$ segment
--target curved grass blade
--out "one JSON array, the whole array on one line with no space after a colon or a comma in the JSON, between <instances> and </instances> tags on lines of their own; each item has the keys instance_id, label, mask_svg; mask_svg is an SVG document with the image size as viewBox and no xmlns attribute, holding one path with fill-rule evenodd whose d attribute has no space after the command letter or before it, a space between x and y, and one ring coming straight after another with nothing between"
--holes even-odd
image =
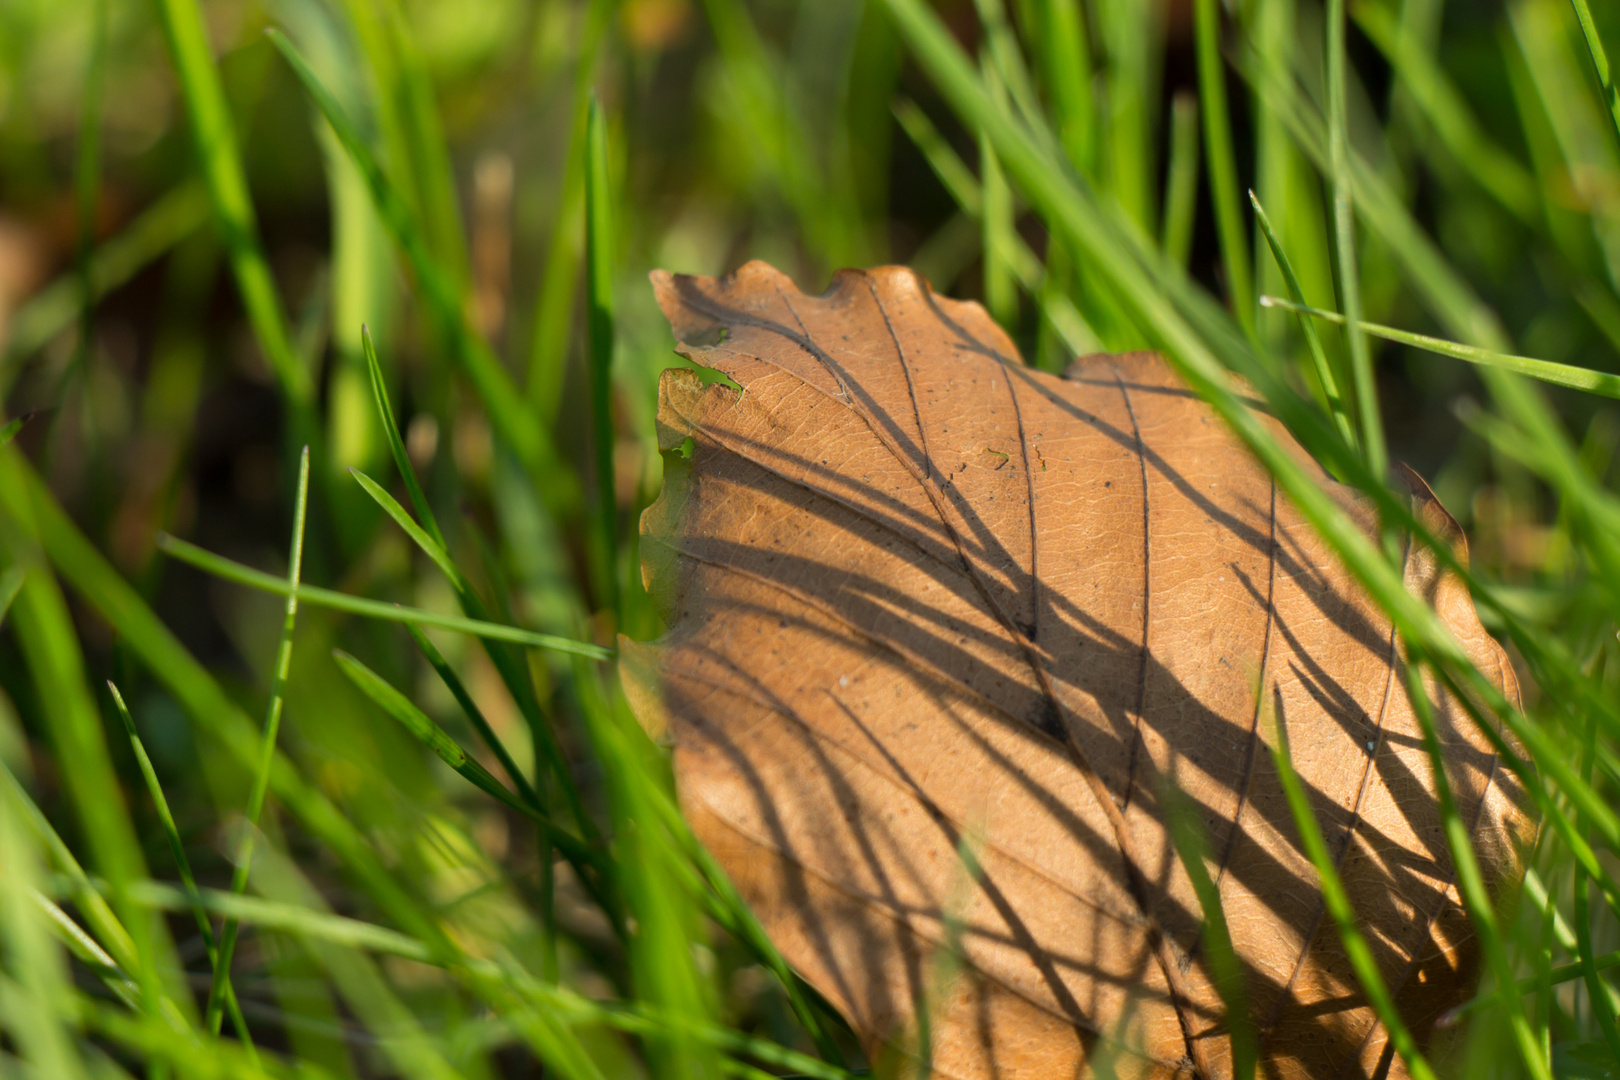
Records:
<instances>
[{"instance_id":1,"label":"curved grass blade","mask_svg":"<svg viewBox=\"0 0 1620 1080\"><path fill-rule=\"evenodd\" d=\"M269 788L284 701L284 692L290 669L293 633L295 629L307 507L310 455L307 445L301 453L296 495L283 621L263 729L261 748L246 811L246 822L255 828L261 816ZM205 1019L208 1031L217 1035L221 1022L224 997L239 926L228 918L222 926ZM253 855L253 828L245 832L235 857L236 867L233 873L232 892L245 892Z\"/></svg>"},{"instance_id":2,"label":"curved grass blade","mask_svg":"<svg viewBox=\"0 0 1620 1080\"><path fill-rule=\"evenodd\" d=\"M1476 364L1499 368L1546 382L1606 397L1620 399L1620 375L1602 372L1523 356L1507 354L1373 323L1363 322L1359 325L1370 335ZM1263 306L1280 308L1341 325L1345 323L1345 315L1308 306L1299 301L1266 296L1260 300Z\"/></svg>"},{"instance_id":3,"label":"curved grass blade","mask_svg":"<svg viewBox=\"0 0 1620 1080\"><path fill-rule=\"evenodd\" d=\"M107 685L123 723L145 783L158 815L187 894L191 899L191 910L197 923L211 967L217 968L218 950L211 923L201 904L195 879L167 800L129 710L116 684L109 680ZM241 1011L234 987L227 973L224 977L224 1001L239 1039L251 1059L257 1062L257 1055L247 1023Z\"/></svg>"},{"instance_id":4,"label":"curved grass blade","mask_svg":"<svg viewBox=\"0 0 1620 1080\"><path fill-rule=\"evenodd\" d=\"M319 587L300 584L294 588L285 580L213 554L165 533L158 539L158 548L168 554L213 575L253 588L282 595L295 595L303 602L373 618L442 628L484 638L604 660L613 658L615 650L509 626L367 599Z\"/></svg>"},{"instance_id":5,"label":"curved grass blade","mask_svg":"<svg viewBox=\"0 0 1620 1080\"><path fill-rule=\"evenodd\" d=\"M1357 442L1355 429L1339 390L1338 382L1314 324L1309 318L1300 317L1299 322L1310 352L1317 377L1335 424L1348 445L1355 446ZM1289 260L1257 196L1251 191L1250 200L1256 215L1256 221L1269 247L1290 294L1298 305L1304 305L1303 292ZM1271 306L1268 296L1260 299L1261 306Z\"/></svg>"}]
</instances>

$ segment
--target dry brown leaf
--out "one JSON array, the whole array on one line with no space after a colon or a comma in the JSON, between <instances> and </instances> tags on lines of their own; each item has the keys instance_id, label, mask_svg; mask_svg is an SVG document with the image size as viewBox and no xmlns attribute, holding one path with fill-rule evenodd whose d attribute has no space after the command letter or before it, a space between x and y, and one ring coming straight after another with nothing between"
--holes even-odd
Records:
<instances>
[{"instance_id":1,"label":"dry brown leaf","mask_svg":"<svg viewBox=\"0 0 1620 1080\"><path fill-rule=\"evenodd\" d=\"M1470 986L1475 960L1391 626L1228 430L1152 353L1085 357L1061 379L1024 367L1010 341L978 305L942 299L904 267L841 273L823 297L804 296L779 272L756 261L727 279L652 276L683 355L734 380L706 385L690 370L664 372L658 434L668 460L662 497L642 518L644 573L670 628L655 644L625 644L625 681L643 721L671 732L681 802L699 836L727 869L787 959L840 1009L880 1060L918 1054L918 1002L928 1001L934 1069L949 1077L1064 1077L1099 1071L1104 1057L1121 1076L1231 1075L1230 1048L1219 999L1198 948L1200 906L1167 838L1161 794L1169 777L1196 800L1270 1078L1372 1076L1391 1053L1325 911L1268 753L1272 714L1289 729L1293 754L1384 975L1421 1040ZM1461 710L1442 696L1439 722L1459 807L1493 876L1509 877L1530 828L1520 792ZM1407 548L1406 584L1433 604L1474 659L1511 697L1518 689L1501 649L1480 627L1465 589L1424 550ZM1427 522L1462 543L1455 525L1414 475L1411 498ZM1311 465L1369 534L1373 513ZM1279 424L1272 432L1308 461Z\"/></svg>"}]
</instances>

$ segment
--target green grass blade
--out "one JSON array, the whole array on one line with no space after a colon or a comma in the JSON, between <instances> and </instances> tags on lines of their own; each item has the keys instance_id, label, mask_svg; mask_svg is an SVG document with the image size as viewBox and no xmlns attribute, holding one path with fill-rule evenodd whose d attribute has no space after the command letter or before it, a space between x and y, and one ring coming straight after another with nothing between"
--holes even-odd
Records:
<instances>
[{"instance_id":1,"label":"green grass blade","mask_svg":"<svg viewBox=\"0 0 1620 1080\"><path fill-rule=\"evenodd\" d=\"M27 414L13 419L0 428L0 448L3 448L11 442L16 435L34 414Z\"/></svg>"},{"instance_id":2,"label":"green grass blade","mask_svg":"<svg viewBox=\"0 0 1620 1080\"><path fill-rule=\"evenodd\" d=\"M332 590L301 584L294 589L283 579L220 557L172 536L164 535L157 540L159 549L169 555L211 574L252 588L285 596L293 593L303 602L373 618L440 628L469 634L476 637L605 660L616 655L612 649L504 625L357 597Z\"/></svg>"},{"instance_id":3,"label":"green grass blade","mask_svg":"<svg viewBox=\"0 0 1620 1080\"><path fill-rule=\"evenodd\" d=\"M198 157L236 282L256 338L292 407L304 413L301 422L311 422L314 391L312 375L296 352L274 278L264 252L228 105L197 0L159 0L158 10L190 119Z\"/></svg>"},{"instance_id":4,"label":"green grass blade","mask_svg":"<svg viewBox=\"0 0 1620 1080\"><path fill-rule=\"evenodd\" d=\"M447 550L448 546L429 502L412 466L395 417L380 362L368 329L362 327L362 346L374 400L394 462L422 524L440 550Z\"/></svg>"},{"instance_id":5,"label":"green grass blade","mask_svg":"<svg viewBox=\"0 0 1620 1080\"><path fill-rule=\"evenodd\" d=\"M1524 356L1513 355L1364 321L1360 326L1369 335L1480 365L1493 367L1523 375L1545 382L1611 398L1620 398L1620 376ZM1343 325L1346 319L1342 314L1308 306L1298 301L1267 296L1262 298L1263 305L1296 312L1303 316Z\"/></svg>"},{"instance_id":6,"label":"green grass blade","mask_svg":"<svg viewBox=\"0 0 1620 1080\"><path fill-rule=\"evenodd\" d=\"M465 580L441 544L416 522L389 493L359 469L352 468L348 471L366 493L393 519L459 590L467 586Z\"/></svg>"},{"instance_id":7,"label":"green grass blade","mask_svg":"<svg viewBox=\"0 0 1620 1080\"><path fill-rule=\"evenodd\" d=\"M1269 748L1304 850L1316 870L1324 905L1337 927L1348 959L1362 988L1397 1051L1415 1080L1436 1080L1436 1074L1420 1052L1411 1033L1399 1015L1367 941L1359 929L1357 919L1302 783L1293 768L1285 718L1274 712L1274 742Z\"/></svg>"},{"instance_id":8,"label":"green grass blade","mask_svg":"<svg viewBox=\"0 0 1620 1080\"><path fill-rule=\"evenodd\" d=\"M307 445L301 453L294 511L294 524L290 550L282 628L271 683L258 764L254 772L245 818L249 826L257 827L269 789L292 654L292 640L296 625L307 507L310 455ZM222 1017L225 983L229 976L239 925L227 918L220 935L217 960L208 997L206 1023L210 1033L218 1033ZM253 856L253 833L250 829L244 836L235 857L232 891L239 893L245 890Z\"/></svg>"},{"instance_id":9,"label":"green grass blade","mask_svg":"<svg viewBox=\"0 0 1620 1080\"><path fill-rule=\"evenodd\" d=\"M599 102L592 94L586 128L586 237L589 376L600 571L601 606L617 617L619 613L618 553L619 529L614 460L615 436L612 413L614 330L613 270L616 263L614 242L612 188L609 180L606 121Z\"/></svg>"},{"instance_id":10,"label":"green grass blade","mask_svg":"<svg viewBox=\"0 0 1620 1080\"><path fill-rule=\"evenodd\" d=\"M267 33L293 70L365 180L378 211L406 259L453 356L475 388L498 436L511 447L537 482L561 506L577 501L576 485L552 445L545 429L537 423L503 366L482 337L472 328L453 282L434 259L410 209L390 183L365 141L331 93L321 84L292 43L283 34L271 29Z\"/></svg>"},{"instance_id":11,"label":"green grass blade","mask_svg":"<svg viewBox=\"0 0 1620 1080\"><path fill-rule=\"evenodd\" d=\"M907 135L922 154L937 178L964 213L976 219L983 219L982 191L977 180L922 110L910 98L897 98L893 106L894 115Z\"/></svg>"},{"instance_id":12,"label":"green grass blade","mask_svg":"<svg viewBox=\"0 0 1620 1080\"><path fill-rule=\"evenodd\" d=\"M981 220L983 239L981 247L985 306L995 320L1011 332L1016 330L1018 313L1017 296L1009 255L1010 239L1013 229L1013 205L1012 196L988 138L980 133L980 164L983 213Z\"/></svg>"},{"instance_id":13,"label":"green grass blade","mask_svg":"<svg viewBox=\"0 0 1620 1080\"><path fill-rule=\"evenodd\" d=\"M1169 260L1185 272L1189 264L1198 197L1199 131L1198 102L1196 95L1184 90L1172 100L1170 145L1162 216L1161 247Z\"/></svg>"},{"instance_id":14,"label":"green grass blade","mask_svg":"<svg viewBox=\"0 0 1620 1080\"><path fill-rule=\"evenodd\" d=\"M1348 445L1355 446L1357 442L1354 425L1340 393L1337 379L1313 321L1302 314L1299 321L1311 355L1315 372L1331 417ZM1291 263L1257 197L1250 191L1251 203L1255 211L1257 224L1271 251L1278 269L1295 304L1304 306L1303 294ZM1267 296L1260 299L1261 306L1273 306Z\"/></svg>"},{"instance_id":15,"label":"green grass blade","mask_svg":"<svg viewBox=\"0 0 1620 1080\"><path fill-rule=\"evenodd\" d=\"M511 792L401 693L351 655L335 649L332 656L346 676L370 699L396 720L454 771L499 802L548 826L549 821L540 810Z\"/></svg>"},{"instance_id":16,"label":"green grass blade","mask_svg":"<svg viewBox=\"0 0 1620 1080\"><path fill-rule=\"evenodd\" d=\"M201 903L192 869L166 797L123 697L115 684L109 680L107 685L123 724L150 796L157 813L187 895L191 900L191 907L211 965L217 966L218 950L211 923ZM224 978L224 1000L239 1039L251 1059L258 1060L248 1026L241 1012L234 988L227 974Z\"/></svg>"},{"instance_id":17,"label":"green grass blade","mask_svg":"<svg viewBox=\"0 0 1620 1080\"><path fill-rule=\"evenodd\" d=\"M1499 923L1474 850L1473 838L1458 812L1446 769L1446 757L1440 741L1428 690L1423 681L1421 666L1411 662L1406 669L1406 692L1420 726L1431 768L1442 825L1452 855L1455 880L1499 991L1500 999L1524 1064L1534 1080L1551 1080L1550 1066L1536 1040L1522 1006Z\"/></svg>"},{"instance_id":18,"label":"green grass blade","mask_svg":"<svg viewBox=\"0 0 1620 1080\"><path fill-rule=\"evenodd\" d=\"M1225 79L1225 69L1220 50L1220 18L1217 0L1196 0L1195 10L1198 76L1211 200L1214 208L1229 301L1240 325L1252 336L1255 331L1255 294L1241 204Z\"/></svg>"},{"instance_id":19,"label":"green grass blade","mask_svg":"<svg viewBox=\"0 0 1620 1080\"><path fill-rule=\"evenodd\" d=\"M21 588L26 576L26 569L20 565L13 565L0 572L0 626L4 626L4 620Z\"/></svg>"},{"instance_id":20,"label":"green grass blade","mask_svg":"<svg viewBox=\"0 0 1620 1080\"><path fill-rule=\"evenodd\" d=\"M1040 0L1040 13L1045 39L1041 54L1045 61L1046 84L1052 97L1058 132L1070 162L1081 175L1093 176L1096 138L1096 122L1092 91L1092 67L1082 5L1059 0Z\"/></svg>"},{"instance_id":21,"label":"green grass blade","mask_svg":"<svg viewBox=\"0 0 1620 1080\"><path fill-rule=\"evenodd\" d=\"M1589 903L1589 882L1583 868L1578 864L1573 867L1572 893L1573 905L1572 913L1579 957L1578 964L1587 992L1589 1009L1597 1021L1603 1040L1616 1060L1620 1060L1620 1034L1611 1002L1611 992L1599 972L1598 960L1593 949ZM1596 721L1588 720L1581 762L1583 777L1590 782L1595 747Z\"/></svg>"},{"instance_id":22,"label":"green grass blade","mask_svg":"<svg viewBox=\"0 0 1620 1080\"><path fill-rule=\"evenodd\" d=\"M1252 1080L1256 1069L1259 1047L1249 1012L1245 972L1233 946L1218 886L1211 878L1207 867L1208 843L1198 815L1196 804L1172 779L1166 783L1163 794L1167 819L1178 857L1192 884L1204 918L1201 940L1212 978L1225 1008L1225 1026L1229 1035L1233 1080Z\"/></svg>"},{"instance_id":23,"label":"green grass blade","mask_svg":"<svg viewBox=\"0 0 1620 1080\"><path fill-rule=\"evenodd\" d=\"M1615 84L1605 49L1591 14L1587 0L1570 0L1577 17L1594 71L1602 88L1617 135L1620 135L1620 89Z\"/></svg>"},{"instance_id":24,"label":"green grass blade","mask_svg":"<svg viewBox=\"0 0 1620 1080\"><path fill-rule=\"evenodd\" d=\"M412 637L419 649L441 679L487 747L495 756L512 781L522 799L536 812L545 813L545 807L538 794L467 690L459 677L427 635L417 625L407 625Z\"/></svg>"},{"instance_id":25,"label":"green grass blade","mask_svg":"<svg viewBox=\"0 0 1620 1080\"><path fill-rule=\"evenodd\" d=\"M1327 0L1326 19L1329 167L1341 305L1349 316L1346 332L1361 448L1371 471L1381 477L1387 468L1387 456L1370 350L1361 323L1361 294L1355 228L1353 184L1349 159L1350 153L1345 98L1345 19L1344 0Z\"/></svg>"}]
</instances>

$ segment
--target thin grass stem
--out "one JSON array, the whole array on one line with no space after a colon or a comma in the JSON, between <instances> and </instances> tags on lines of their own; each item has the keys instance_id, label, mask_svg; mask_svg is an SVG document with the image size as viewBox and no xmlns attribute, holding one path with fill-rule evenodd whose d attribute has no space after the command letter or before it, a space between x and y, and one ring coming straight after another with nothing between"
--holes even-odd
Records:
<instances>
[{"instance_id":1,"label":"thin grass stem","mask_svg":"<svg viewBox=\"0 0 1620 1080\"><path fill-rule=\"evenodd\" d=\"M294 510L294 522L286 581L287 588L281 632L270 688L258 765L254 773L245 816L249 829L245 830L236 853L231 892L245 892L253 856L253 836L261 816L269 789L292 654L292 641L296 624L308 497L310 454L307 446L301 452ZM224 998L239 927L237 922L227 918L220 933L217 959L208 997L205 1024L210 1033L217 1034L220 1028Z\"/></svg>"},{"instance_id":2,"label":"thin grass stem","mask_svg":"<svg viewBox=\"0 0 1620 1080\"><path fill-rule=\"evenodd\" d=\"M1172 100L1170 145L1161 226L1160 246L1171 263L1185 271L1189 265L1198 194L1199 117L1197 96L1188 91L1181 91Z\"/></svg>"},{"instance_id":3,"label":"thin grass stem","mask_svg":"<svg viewBox=\"0 0 1620 1080\"><path fill-rule=\"evenodd\" d=\"M1220 18L1218 0L1196 0L1195 11L1198 79L1211 200L1213 204L1229 301L1239 324L1251 338L1255 332L1255 293L1241 205L1226 86L1225 66L1220 51Z\"/></svg>"},{"instance_id":4,"label":"thin grass stem","mask_svg":"<svg viewBox=\"0 0 1620 1080\"><path fill-rule=\"evenodd\" d=\"M1592 16L1587 0L1570 0L1581 29L1594 72L1603 91L1616 134L1620 136L1620 88L1615 85L1606 51Z\"/></svg>"},{"instance_id":5,"label":"thin grass stem","mask_svg":"<svg viewBox=\"0 0 1620 1080\"><path fill-rule=\"evenodd\" d=\"M589 376L602 606L618 620L620 613L618 570L619 527L614 462L615 434L612 409L614 338L613 270L615 265L612 190L608 172L606 121L599 100L592 94L586 128L586 239Z\"/></svg>"}]
</instances>

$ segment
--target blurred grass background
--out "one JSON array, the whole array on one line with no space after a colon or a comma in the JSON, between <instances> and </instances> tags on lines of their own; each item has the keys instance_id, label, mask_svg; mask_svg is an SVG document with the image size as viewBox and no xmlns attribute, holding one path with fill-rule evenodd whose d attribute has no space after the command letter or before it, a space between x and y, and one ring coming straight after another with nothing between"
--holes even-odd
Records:
<instances>
[{"instance_id":1,"label":"blurred grass background","mask_svg":"<svg viewBox=\"0 0 1620 1080\"><path fill-rule=\"evenodd\" d=\"M1613 469L1620 428L1620 113L1598 42L1620 48L1620 15L1581 1L1213 0L686 0L5 0L0 12L0 394L5 418L27 416L0 467L0 724L0 808L0 1075L608 1076L818 1073L862 1065L846 1030L782 965L673 813L664 761L628 716L610 666L579 655L659 632L636 571L635 521L661 484L653 422L657 372L680 362L645 281L650 268L713 274L762 257L818 291L837 267L910 262L942 292L983 300L1033 362L1056 371L1078 352L1153 347L1245 371L1334 473L1386 496L1384 461L1415 465L1468 531L1481 614L1521 661L1548 829L1524 896L1499 897L1487 1000L1447 1071L1615 1076L1614 1007L1598 963L1620 945L1613 877L1620 579ZM417 609L408 628L307 595L297 612L164 533L272 575ZM1458 342L1452 356L1298 317L1262 294ZM1467 679L1421 626L1396 619L1415 655L1446 678ZM515 642L449 631L456 617L527 629ZM1297 280L1289 284L1245 192L1252 189ZM213 973L242 925L229 985ZM255 716L285 716L263 743ZM129 738L106 680L128 701ZM1502 376L1502 363L1562 388Z\"/></svg>"}]
</instances>

